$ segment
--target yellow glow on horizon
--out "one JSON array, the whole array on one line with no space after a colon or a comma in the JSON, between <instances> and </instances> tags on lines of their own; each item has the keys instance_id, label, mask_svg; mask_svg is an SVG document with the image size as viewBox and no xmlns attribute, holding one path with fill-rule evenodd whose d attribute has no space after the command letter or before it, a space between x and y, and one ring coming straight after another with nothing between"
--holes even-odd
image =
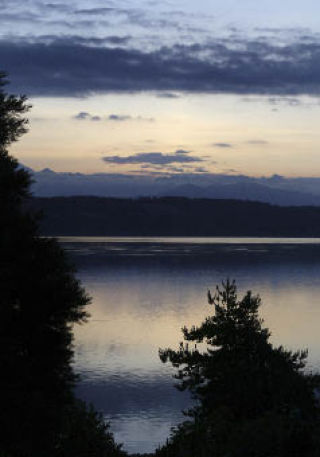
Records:
<instances>
[{"instance_id":1,"label":"yellow glow on horizon","mask_svg":"<svg viewBox=\"0 0 320 457\"><path fill-rule=\"evenodd\" d=\"M34 106L30 114L30 132L10 150L25 164L37 170L48 167L56 171L124 173L139 169L138 165L134 166L110 165L100 161L103 156L126 156L146 152L174 153L176 149L188 149L194 157L205 157L205 162L195 163L195 166L204 166L213 173L234 169L239 173L254 176L281 174L287 176L318 176L320 168L319 148L320 136L315 114L320 107L306 98L297 106L289 106L282 98L275 104L262 97L249 101L240 96L228 95L183 95L174 99L167 99L144 93L140 94L105 95L79 99L48 98L31 100ZM92 116L100 116L100 121L73 119L80 112L88 112ZM130 117L124 121L107 120L111 114ZM229 143L232 147L219 147L214 144Z\"/></svg>"}]
</instances>

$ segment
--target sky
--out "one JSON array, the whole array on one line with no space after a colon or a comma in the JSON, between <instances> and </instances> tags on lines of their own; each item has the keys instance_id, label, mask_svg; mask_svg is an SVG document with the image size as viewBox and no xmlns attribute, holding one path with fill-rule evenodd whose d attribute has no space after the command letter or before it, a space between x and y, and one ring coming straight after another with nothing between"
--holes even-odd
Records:
<instances>
[{"instance_id":1,"label":"sky","mask_svg":"<svg viewBox=\"0 0 320 457\"><path fill-rule=\"evenodd\" d=\"M10 81L7 91L27 94L32 104L29 133L12 148L12 152L27 166L35 170L49 168L57 172L106 173L159 175L223 173L265 177L277 174L289 177L306 176L320 176L320 131L318 125L320 110L320 3L313 0L259 0L181 0L157 2L153 0L90 0L69 0L68 4L52 0L0 0L0 62Z\"/></svg>"}]
</instances>

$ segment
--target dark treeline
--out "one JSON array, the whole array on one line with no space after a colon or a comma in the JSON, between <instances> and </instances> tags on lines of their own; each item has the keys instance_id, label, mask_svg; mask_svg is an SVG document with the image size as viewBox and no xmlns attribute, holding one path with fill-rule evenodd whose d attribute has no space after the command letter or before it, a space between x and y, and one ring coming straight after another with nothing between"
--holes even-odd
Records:
<instances>
[{"instance_id":1,"label":"dark treeline","mask_svg":"<svg viewBox=\"0 0 320 457\"><path fill-rule=\"evenodd\" d=\"M30 204L32 209L43 212L43 218L41 222L41 232L46 235L136 236L241 236L320 237L320 207L280 207L264 203L232 200L191 199L178 197L123 199L95 197L54 197L52 198L33 198Z\"/></svg>"}]
</instances>

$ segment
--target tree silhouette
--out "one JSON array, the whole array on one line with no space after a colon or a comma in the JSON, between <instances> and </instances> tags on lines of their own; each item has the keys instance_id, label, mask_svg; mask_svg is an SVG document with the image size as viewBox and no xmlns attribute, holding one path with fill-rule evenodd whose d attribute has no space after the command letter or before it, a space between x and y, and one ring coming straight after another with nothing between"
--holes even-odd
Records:
<instances>
[{"instance_id":1,"label":"tree silhouette","mask_svg":"<svg viewBox=\"0 0 320 457\"><path fill-rule=\"evenodd\" d=\"M315 436L319 418L319 409L314 390L319 387L319 376L304 373L307 351L290 352L281 347L274 348L269 341L270 334L257 314L262 300L248 291L242 299L238 301L236 284L228 280L219 287L213 297L208 291L208 302L214 306L214 315L207 317L199 327L183 328L184 339L188 342L195 342L196 346L192 348L182 342L178 351L170 349L160 350L160 357L163 362L170 361L178 370L176 377L180 382L178 388L182 390L190 389L198 404L187 413L193 420L187 421L177 429L165 451L159 451L159 455L189 456L273 456L307 456L319 455L319 447L316 451ZM203 350L199 350L199 342L204 344Z\"/></svg>"},{"instance_id":2,"label":"tree silhouette","mask_svg":"<svg viewBox=\"0 0 320 457\"><path fill-rule=\"evenodd\" d=\"M73 340L72 325L85 322L88 316L86 308L90 300L74 275L73 269L56 241L38 236L37 218L26 210L25 201L29 194L30 176L8 152L8 146L27 131L27 121L23 116L30 108L25 97L6 94L3 89L5 82L3 73L0 77L0 288L0 394L1 398L0 417L0 455L35 457L40 456L67 456L65 449L69 448L68 455L88 455L93 456L120 455L119 451L101 418L73 397L73 388L76 378L71 365L73 354ZM72 453L78 441L82 443L82 452ZM82 436L76 439L75 427L82 431Z\"/></svg>"}]
</instances>

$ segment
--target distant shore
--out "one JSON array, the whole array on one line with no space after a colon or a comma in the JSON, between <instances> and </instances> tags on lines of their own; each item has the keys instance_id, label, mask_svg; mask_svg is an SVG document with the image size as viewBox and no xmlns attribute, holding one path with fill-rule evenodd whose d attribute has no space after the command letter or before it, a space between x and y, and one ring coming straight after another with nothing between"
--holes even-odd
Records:
<instances>
[{"instance_id":1,"label":"distant shore","mask_svg":"<svg viewBox=\"0 0 320 457\"><path fill-rule=\"evenodd\" d=\"M192 199L177 197L126 199L75 196L75 197L32 198L28 204L30 210L42 213L41 228L41 234L49 236L92 236L137 237L155 236L162 237L263 237L316 238L320 237L320 207L305 206L301 207L283 207L257 202L234 200Z\"/></svg>"}]
</instances>

